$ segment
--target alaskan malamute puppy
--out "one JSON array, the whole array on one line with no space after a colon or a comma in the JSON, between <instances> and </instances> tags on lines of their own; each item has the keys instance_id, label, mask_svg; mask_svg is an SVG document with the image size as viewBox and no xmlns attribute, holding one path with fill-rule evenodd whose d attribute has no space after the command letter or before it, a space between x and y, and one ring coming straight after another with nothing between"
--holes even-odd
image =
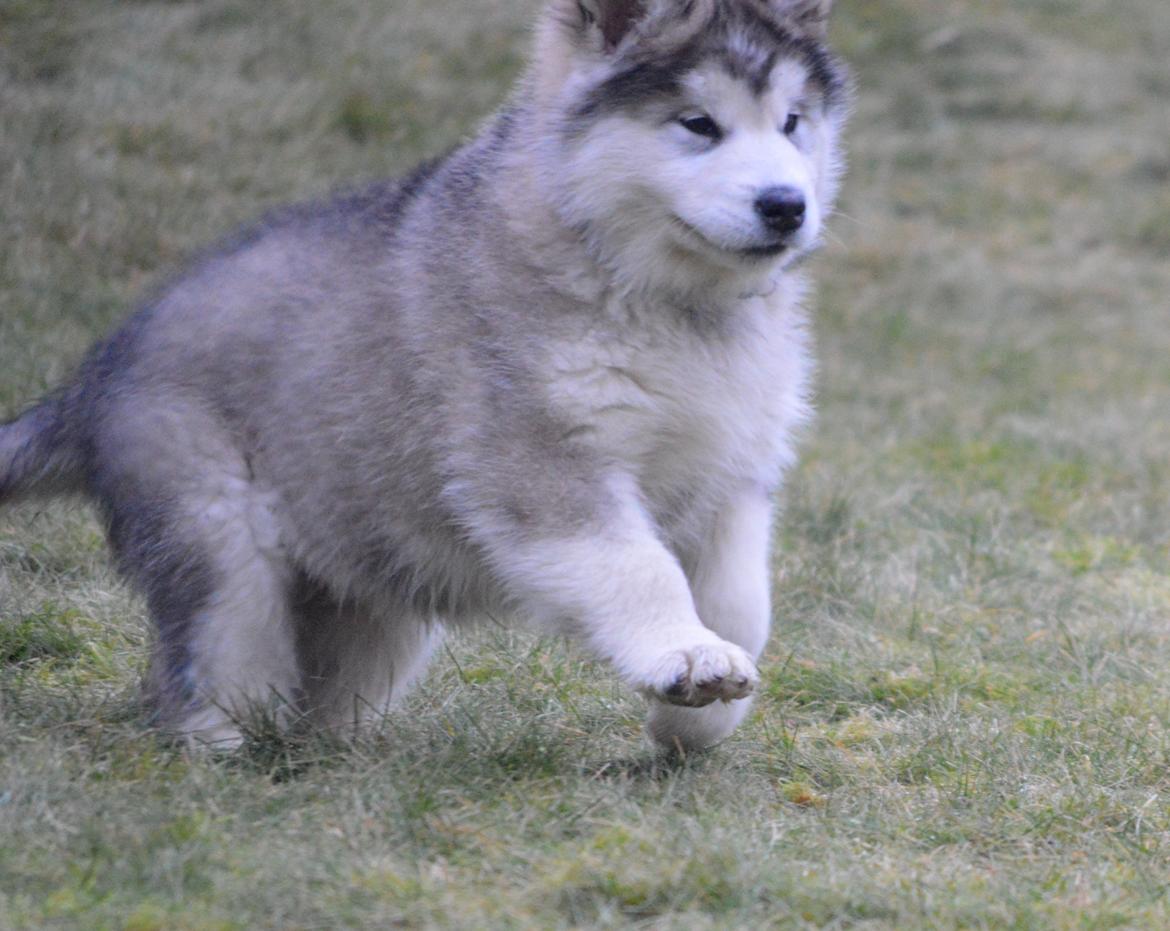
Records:
<instances>
[{"instance_id":1,"label":"alaskan malamute puppy","mask_svg":"<svg viewBox=\"0 0 1170 931\"><path fill-rule=\"evenodd\" d=\"M649 732L662 743L702 748L726 737L747 712L768 630L770 498L793 455L792 433L807 417L810 362L798 260L816 245L836 190L847 79L824 43L829 0L550 0L537 25L534 58L508 103L472 141L404 179L278 214L200 262L91 354L74 383L0 429L0 498L81 492L99 505L124 574L144 592L158 631L151 689L167 726L198 742L231 746L257 708L285 720L306 715L334 727L383 711L422 671L444 628L484 615L517 617L576 636L651 701Z\"/></svg>"}]
</instances>

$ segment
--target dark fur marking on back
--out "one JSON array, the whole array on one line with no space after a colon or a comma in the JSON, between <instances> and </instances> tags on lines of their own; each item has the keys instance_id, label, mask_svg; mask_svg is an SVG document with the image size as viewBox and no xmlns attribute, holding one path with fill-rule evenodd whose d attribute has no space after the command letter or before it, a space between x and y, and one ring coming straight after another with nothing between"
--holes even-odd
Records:
<instances>
[{"instance_id":1,"label":"dark fur marking on back","mask_svg":"<svg viewBox=\"0 0 1170 931\"><path fill-rule=\"evenodd\" d=\"M447 153L442 156L421 164L401 180L396 187L391 188L387 195L385 187L377 186L369 191L376 203L376 212L380 222L393 222L400 218L406 207L410 202L416 199L428 182L438 171L451 153Z\"/></svg>"}]
</instances>

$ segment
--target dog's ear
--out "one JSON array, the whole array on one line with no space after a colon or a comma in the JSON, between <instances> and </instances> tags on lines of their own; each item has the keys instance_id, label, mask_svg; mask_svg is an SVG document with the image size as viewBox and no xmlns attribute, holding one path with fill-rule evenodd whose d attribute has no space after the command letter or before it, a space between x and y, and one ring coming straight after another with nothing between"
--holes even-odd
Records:
<instances>
[{"instance_id":1,"label":"dog's ear","mask_svg":"<svg viewBox=\"0 0 1170 931\"><path fill-rule=\"evenodd\" d=\"M771 4L786 18L793 22L803 31L822 39L827 33L829 16L834 0L770 0Z\"/></svg>"},{"instance_id":2,"label":"dog's ear","mask_svg":"<svg viewBox=\"0 0 1170 931\"><path fill-rule=\"evenodd\" d=\"M616 48L638 19L646 12L647 0L575 0L583 22L587 28L596 28L600 31L607 49Z\"/></svg>"}]
</instances>

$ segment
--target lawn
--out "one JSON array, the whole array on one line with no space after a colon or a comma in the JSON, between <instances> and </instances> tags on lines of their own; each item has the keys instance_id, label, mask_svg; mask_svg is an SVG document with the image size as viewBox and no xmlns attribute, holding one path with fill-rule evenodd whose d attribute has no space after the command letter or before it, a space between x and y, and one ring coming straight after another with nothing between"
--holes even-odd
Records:
<instances>
[{"instance_id":1,"label":"lawn","mask_svg":"<svg viewBox=\"0 0 1170 931\"><path fill-rule=\"evenodd\" d=\"M776 619L757 714L720 749L680 760L659 757L641 734L644 702L564 644L493 629L455 639L406 708L351 742L260 734L229 759L190 757L149 730L137 699L149 636L142 605L114 577L93 515L77 505L19 506L0 514L0 928L120 929L547 928L1170 928L1170 6L1163 0L839 0L834 40L856 71L860 96L850 134L851 170L830 246L817 258L818 418L782 496L774 570ZM460 139L500 100L522 63L532 0L0 1L0 416L63 380L89 344L191 254L267 207L402 169Z\"/></svg>"}]
</instances>

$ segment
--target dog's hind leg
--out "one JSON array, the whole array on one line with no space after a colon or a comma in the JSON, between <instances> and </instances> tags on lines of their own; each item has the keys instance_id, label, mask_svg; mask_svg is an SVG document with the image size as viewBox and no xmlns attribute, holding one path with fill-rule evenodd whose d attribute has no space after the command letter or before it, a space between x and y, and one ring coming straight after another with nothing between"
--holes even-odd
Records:
<instances>
[{"instance_id":1,"label":"dog's hind leg","mask_svg":"<svg viewBox=\"0 0 1170 931\"><path fill-rule=\"evenodd\" d=\"M352 601L339 601L320 587L302 579L294 601L298 646L304 676L305 706L312 718L329 728L345 729L380 719L400 699L425 670L431 655L443 637L441 624L407 607L375 608Z\"/></svg>"},{"instance_id":2,"label":"dog's hind leg","mask_svg":"<svg viewBox=\"0 0 1170 931\"><path fill-rule=\"evenodd\" d=\"M169 728L197 743L227 748L238 744L255 714L272 714L282 723L294 710L301 684L289 606L289 578L271 497L254 486L246 460L214 417L191 404L154 398L148 404L138 401L121 416L108 416L106 429L97 435L93 481L95 495L106 510L111 540L125 573L144 591L159 636L151 678L161 717Z\"/></svg>"},{"instance_id":3,"label":"dog's hind leg","mask_svg":"<svg viewBox=\"0 0 1170 931\"><path fill-rule=\"evenodd\" d=\"M734 495L714 517L706 533L706 539L688 574L697 610L704 626L746 650L756 660L766 644L770 623L769 561L768 557L772 509L767 493L761 488L747 488ZM661 744L703 749L725 739L750 711L752 696L735 700L717 702L698 709L654 702L648 720L648 732Z\"/></svg>"}]
</instances>

